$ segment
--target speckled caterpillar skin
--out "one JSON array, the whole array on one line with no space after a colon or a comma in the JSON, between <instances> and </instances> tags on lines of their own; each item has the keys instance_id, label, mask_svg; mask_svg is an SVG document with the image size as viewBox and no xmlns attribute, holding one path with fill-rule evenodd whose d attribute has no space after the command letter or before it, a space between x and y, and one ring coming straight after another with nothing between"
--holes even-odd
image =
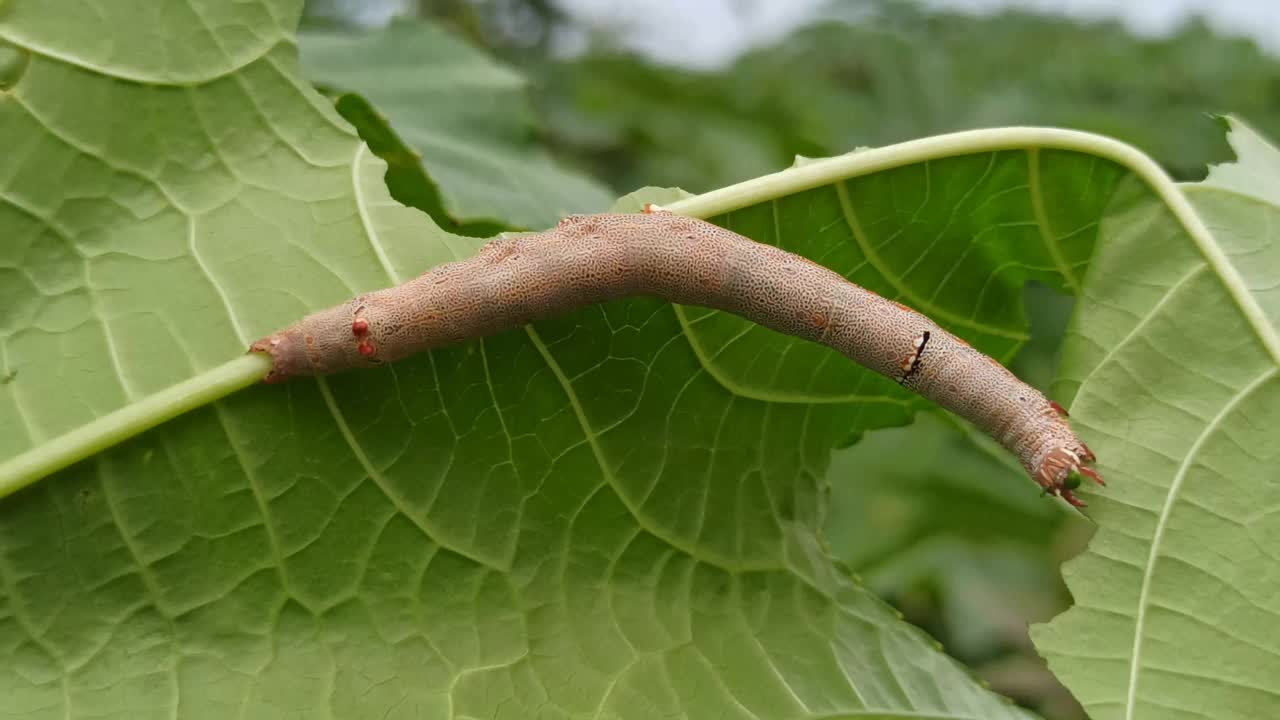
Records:
<instances>
[{"instance_id":1,"label":"speckled caterpillar skin","mask_svg":"<svg viewBox=\"0 0 1280 720\"><path fill-rule=\"evenodd\" d=\"M1041 486L1077 505L1070 474L1076 470L1100 480L1085 464L1095 458L1069 427L1060 408L1000 365L914 310L884 298L803 257L752 240L709 223L664 212L571 216L550 231L493 241L468 260L441 265L400 286L358 296L348 302L314 314L252 345L252 350L271 354L274 366L265 380L276 383L294 376L323 375L395 360L425 350L518 327L531 321L606 300L641 295L731 312L780 332L827 345L969 420L1007 447Z\"/></svg>"}]
</instances>

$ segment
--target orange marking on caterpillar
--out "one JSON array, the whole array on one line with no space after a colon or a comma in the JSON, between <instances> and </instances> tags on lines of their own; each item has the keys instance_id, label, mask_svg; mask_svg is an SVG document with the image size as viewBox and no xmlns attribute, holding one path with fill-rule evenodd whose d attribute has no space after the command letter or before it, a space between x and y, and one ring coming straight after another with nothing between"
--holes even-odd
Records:
<instances>
[{"instance_id":1,"label":"orange marking on caterpillar","mask_svg":"<svg viewBox=\"0 0 1280 720\"><path fill-rule=\"evenodd\" d=\"M353 335L360 337L366 335L369 330L369 325L366 319L360 318L356 318L352 323L351 327Z\"/></svg>"},{"instance_id":2,"label":"orange marking on caterpillar","mask_svg":"<svg viewBox=\"0 0 1280 720\"><path fill-rule=\"evenodd\" d=\"M373 357L376 351L373 345L366 340L358 344L357 349L362 356L369 358Z\"/></svg>"}]
</instances>

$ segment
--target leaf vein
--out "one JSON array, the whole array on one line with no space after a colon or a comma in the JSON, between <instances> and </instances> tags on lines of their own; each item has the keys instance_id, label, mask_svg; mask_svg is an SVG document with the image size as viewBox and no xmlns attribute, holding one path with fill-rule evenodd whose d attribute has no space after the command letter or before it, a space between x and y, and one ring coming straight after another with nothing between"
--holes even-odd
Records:
<instances>
[{"instance_id":1,"label":"leaf vein","mask_svg":"<svg viewBox=\"0 0 1280 720\"><path fill-rule=\"evenodd\" d=\"M1132 648L1125 715L1125 720L1132 720L1134 716L1141 662L1147 608L1151 602L1150 596L1155 567L1159 558L1163 538L1174 506L1193 461L1207 440L1239 405L1256 390L1280 373L1280 367L1271 367L1258 376L1227 401L1219 412L1205 427L1192 443L1173 477L1163 506L1158 517L1140 587Z\"/></svg>"}]
</instances>

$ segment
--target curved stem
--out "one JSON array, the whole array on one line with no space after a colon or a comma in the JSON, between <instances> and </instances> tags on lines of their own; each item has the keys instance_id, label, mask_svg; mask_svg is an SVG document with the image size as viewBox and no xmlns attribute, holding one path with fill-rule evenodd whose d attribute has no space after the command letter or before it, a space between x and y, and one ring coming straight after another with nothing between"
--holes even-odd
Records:
<instances>
[{"instance_id":1,"label":"curved stem","mask_svg":"<svg viewBox=\"0 0 1280 720\"><path fill-rule=\"evenodd\" d=\"M109 413L0 464L0 498L6 497L42 478L184 413L222 398L261 380L270 369L271 362L268 356L252 352Z\"/></svg>"},{"instance_id":2,"label":"curved stem","mask_svg":"<svg viewBox=\"0 0 1280 720\"><path fill-rule=\"evenodd\" d=\"M1257 302L1250 293L1247 285L1181 189L1153 159L1135 147L1109 137L1067 129L1039 127L1006 127L955 132L806 162L783 171L759 177L665 205L665 210L704 219L785 195L819 187L832 182L917 163L982 152L1055 149L1078 152L1109 160L1130 170L1156 193L1189 235L1215 273L1224 279L1228 291L1272 357L1280 362L1280 337Z\"/></svg>"}]
</instances>

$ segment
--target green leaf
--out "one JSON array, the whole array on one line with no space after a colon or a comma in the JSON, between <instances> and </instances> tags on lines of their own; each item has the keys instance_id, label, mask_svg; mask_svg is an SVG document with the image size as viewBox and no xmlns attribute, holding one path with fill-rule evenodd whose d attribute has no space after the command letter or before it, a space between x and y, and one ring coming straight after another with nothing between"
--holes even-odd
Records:
<instances>
[{"instance_id":1,"label":"green leaf","mask_svg":"<svg viewBox=\"0 0 1280 720\"><path fill-rule=\"evenodd\" d=\"M1209 718L1223 720L1280 716L1280 486L1276 481L1280 450L1280 298L1275 279L1280 272L1280 244L1276 240L1280 152L1238 121L1231 121L1230 139L1239 162L1214 168L1205 182L1183 186L1185 200L1212 230L1188 231L1146 193L1131 192L1118 197L1115 216L1104 225L1104 235L1064 356L1065 387L1076 394L1072 416L1106 466L1111 486L1089 500L1099 529L1087 552L1064 570L1077 606L1032 634L1049 663L1095 718Z\"/></svg>"},{"instance_id":2,"label":"green leaf","mask_svg":"<svg viewBox=\"0 0 1280 720\"><path fill-rule=\"evenodd\" d=\"M612 194L597 182L560 166L535 143L534 119L525 96L525 79L438 27L426 22L399 21L384 29L365 33L309 32L300 38L305 73L320 85L363 96L343 99L338 108L398 174L388 177L393 196L430 212L440 223L488 221L524 228L546 228L571 213L603 211L611 202ZM423 162L430 168L445 216L435 214L432 205L413 201L424 192ZM386 117L371 112L365 97Z\"/></svg>"},{"instance_id":3,"label":"green leaf","mask_svg":"<svg viewBox=\"0 0 1280 720\"><path fill-rule=\"evenodd\" d=\"M335 106L344 119L353 125L372 153L388 164L384 180L392 197L401 204L419 209L428 214L438 227L452 234L480 237L492 236L510 228L510 224L491 220L469 221L458 221L445 209L439 186L433 177L427 173L419 153L406 145L387 122L386 118L362 97L354 94L345 94L335 99Z\"/></svg>"},{"instance_id":4,"label":"green leaf","mask_svg":"<svg viewBox=\"0 0 1280 720\"><path fill-rule=\"evenodd\" d=\"M0 503L0 689L5 712L26 717L264 717L603 716L705 715L1009 718L1024 716L987 691L839 569L820 549L821 475L829 448L858 406L759 400L735 394L705 371L673 307L650 301L616 303L368 373L252 390L200 409L92 458ZM66 432L140 408L174 382L205 383L252 338L309 310L474 251L479 242L445 235L418 213L392 203L380 179L385 168L300 78L287 42L229 71L216 56L200 79L140 81L33 49L22 79L0 99L0 202L3 357L0 458L60 445ZM296 16L297 5L257 3L220 19L219 33L247 34L261 15ZM0 34L20 49L29 29L13 15ZM136 17L111 19L104 27L148 28ZM62 14L63 22L102 24L96 17Z\"/></svg>"},{"instance_id":5,"label":"green leaf","mask_svg":"<svg viewBox=\"0 0 1280 720\"><path fill-rule=\"evenodd\" d=\"M32 717L400 717L655 716L1023 718L847 576L820 543L830 449L856 432L905 420L919 401L832 354L718 314L634 299L611 303L369 372L248 391L196 410L0 501L0 692L7 713ZM100 5L106 20L51 3L16 0L0 35L30 59L0 100L0 291L0 459L0 486L10 487L12 462L54 448L64 460L99 446L62 435L131 412L159 422L147 399L224 379L249 340L308 311L474 251L481 241L448 235L389 197L377 160L299 75L287 33L253 57L243 54L262 27L293 27L297 3L191 3L188 26L169 16L152 75L105 56L35 42L54 14L70 39L105 32L127 62L152 31L146 5ZM1113 195L1145 180L1170 201L1168 182L1143 155L1101 138L1060 131L1015 129L949 136L833 158L683 201L650 190L622 207L655 200L806 254L885 294L920 307L987 350L1008 358L1025 338L1020 286L1028 279L1075 288ZM213 37L207 68L185 60L193 32Z\"/></svg>"}]
</instances>

